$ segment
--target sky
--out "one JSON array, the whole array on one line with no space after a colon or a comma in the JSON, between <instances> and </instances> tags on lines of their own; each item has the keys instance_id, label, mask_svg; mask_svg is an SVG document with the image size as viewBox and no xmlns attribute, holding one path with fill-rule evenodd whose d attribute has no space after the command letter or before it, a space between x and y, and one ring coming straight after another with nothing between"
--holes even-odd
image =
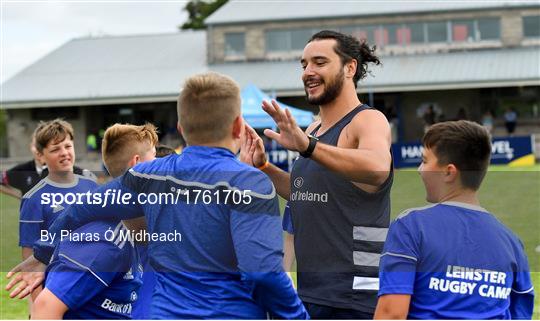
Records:
<instances>
[{"instance_id":1,"label":"sky","mask_svg":"<svg viewBox=\"0 0 540 321\"><path fill-rule=\"evenodd\" d=\"M0 57L0 79L2 83L20 71L70 40L74 38L93 36L163 33L173 33L178 31L177 27L187 20L187 14L182 9L188 1L101 1L85 1L81 0L61 1L49 1L1 0Z\"/></svg>"}]
</instances>

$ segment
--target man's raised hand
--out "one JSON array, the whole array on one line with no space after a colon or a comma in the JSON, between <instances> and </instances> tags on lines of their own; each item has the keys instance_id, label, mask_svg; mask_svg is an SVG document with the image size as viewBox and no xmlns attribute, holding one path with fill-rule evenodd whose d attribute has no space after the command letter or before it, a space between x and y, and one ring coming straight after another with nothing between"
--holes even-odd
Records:
<instances>
[{"instance_id":1,"label":"man's raised hand","mask_svg":"<svg viewBox=\"0 0 540 321\"><path fill-rule=\"evenodd\" d=\"M289 150L303 152L308 148L309 140L307 136L297 124L289 110L280 108L276 101L272 99L271 103L267 101L263 101L262 109L271 116L279 129L279 133L269 129L264 129L264 134L268 137L274 140L285 148Z\"/></svg>"}]
</instances>

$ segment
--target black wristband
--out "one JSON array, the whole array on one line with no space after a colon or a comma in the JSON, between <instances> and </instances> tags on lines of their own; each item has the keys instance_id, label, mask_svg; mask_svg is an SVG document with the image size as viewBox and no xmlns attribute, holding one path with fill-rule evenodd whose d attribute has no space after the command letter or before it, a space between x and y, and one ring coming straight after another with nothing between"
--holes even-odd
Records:
<instances>
[{"instance_id":1,"label":"black wristband","mask_svg":"<svg viewBox=\"0 0 540 321\"><path fill-rule=\"evenodd\" d=\"M304 152L300 152L300 155L305 158L307 158L311 157L312 154L319 139L318 138L311 135L307 135L309 139L309 144L307 148Z\"/></svg>"}]
</instances>

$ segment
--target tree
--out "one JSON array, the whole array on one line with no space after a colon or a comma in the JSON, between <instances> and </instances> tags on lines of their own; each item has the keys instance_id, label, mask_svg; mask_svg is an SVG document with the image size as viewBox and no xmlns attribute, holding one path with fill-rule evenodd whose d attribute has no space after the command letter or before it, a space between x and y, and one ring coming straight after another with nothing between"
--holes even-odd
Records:
<instances>
[{"instance_id":1,"label":"tree","mask_svg":"<svg viewBox=\"0 0 540 321\"><path fill-rule=\"evenodd\" d=\"M183 30L190 29L206 29L206 24L205 26L204 20L228 1L229 0L190 0L183 9L184 11L188 12L188 20L184 24L179 27Z\"/></svg>"}]
</instances>

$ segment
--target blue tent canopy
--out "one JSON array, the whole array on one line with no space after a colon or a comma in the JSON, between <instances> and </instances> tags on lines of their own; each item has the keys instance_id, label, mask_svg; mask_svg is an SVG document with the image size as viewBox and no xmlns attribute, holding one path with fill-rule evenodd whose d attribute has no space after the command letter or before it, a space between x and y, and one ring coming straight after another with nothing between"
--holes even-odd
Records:
<instances>
[{"instance_id":1,"label":"blue tent canopy","mask_svg":"<svg viewBox=\"0 0 540 321\"><path fill-rule=\"evenodd\" d=\"M273 120L262 108L262 101L265 100L270 101L272 98L260 90L257 86L251 84L244 87L241 93L242 105L242 114L247 123L254 128L272 128L276 126ZM289 106L278 102L281 108L288 108L300 127L306 127L313 122L313 113Z\"/></svg>"}]
</instances>

